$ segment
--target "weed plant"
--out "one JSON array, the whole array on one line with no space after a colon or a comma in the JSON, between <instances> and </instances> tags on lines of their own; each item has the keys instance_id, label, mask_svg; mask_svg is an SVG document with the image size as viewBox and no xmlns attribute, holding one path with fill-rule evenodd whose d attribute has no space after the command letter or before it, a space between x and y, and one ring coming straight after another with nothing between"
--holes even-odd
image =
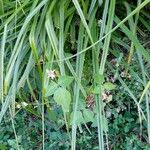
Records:
<instances>
[{"instance_id":1,"label":"weed plant","mask_svg":"<svg viewBox=\"0 0 150 150\"><path fill-rule=\"evenodd\" d=\"M78 149L91 150L119 150L123 149L128 150L149 150L150 148L150 80L150 13L150 0L139 0L135 1L123 0L51 0L0 0L0 104L0 149L4 150L8 149L15 150L43 149L44 150L56 149L64 150L69 149L74 150Z\"/></svg>"}]
</instances>

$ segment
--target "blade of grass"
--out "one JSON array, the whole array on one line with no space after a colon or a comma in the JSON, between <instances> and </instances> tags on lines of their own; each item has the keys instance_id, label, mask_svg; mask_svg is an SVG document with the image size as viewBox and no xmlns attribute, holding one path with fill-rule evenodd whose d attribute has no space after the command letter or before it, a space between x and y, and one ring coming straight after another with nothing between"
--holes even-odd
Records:
<instances>
[{"instance_id":1,"label":"blade of grass","mask_svg":"<svg viewBox=\"0 0 150 150\"><path fill-rule=\"evenodd\" d=\"M0 0L0 16L4 14L4 7L3 0Z\"/></svg>"},{"instance_id":2,"label":"blade of grass","mask_svg":"<svg viewBox=\"0 0 150 150\"><path fill-rule=\"evenodd\" d=\"M150 81L149 81L146 86L141 95L139 102L139 105L141 103L145 95L150 87Z\"/></svg>"},{"instance_id":3,"label":"blade of grass","mask_svg":"<svg viewBox=\"0 0 150 150\"><path fill-rule=\"evenodd\" d=\"M99 70L99 74L102 75L104 74L104 70L107 58L110 42L111 36L111 35L110 33L105 39L103 47L103 51L101 61ZM101 147L98 147L102 150L104 150L104 144L103 137L103 132L102 128L103 124L103 119L102 114L103 110L102 105L103 107L102 96L102 85L100 85L101 87L100 95L99 98L98 96L99 100L97 100L98 106L98 110L96 110L100 113L98 113L98 117L100 117L100 123L97 124L100 124L101 129L99 130L101 130L99 134L100 134L101 142L101 144L103 144L103 145L99 145ZM109 11L108 16L108 20L106 30L106 34L110 32L112 28L113 21L115 10L116 1L114 0L112 0L110 3ZM107 7L106 8L107 10Z\"/></svg>"},{"instance_id":4,"label":"blade of grass","mask_svg":"<svg viewBox=\"0 0 150 150\"><path fill-rule=\"evenodd\" d=\"M110 33L105 39L103 48L103 52L101 60L100 68L99 73L102 74L104 73L104 70L107 57L110 43L111 35ZM112 0L110 4L109 13L107 26L106 30L106 34L110 32L112 29L113 20L114 16L115 6L116 1L114 0Z\"/></svg>"},{"instance_id":5,"label":"blade of grass","mask_svg":"<svg viewBox=\"0 0 150 150\"><path fill-rule=\"evenodd\" d=\"M148 52L148 51L145 50L143 46L142 46L138 40L132 33L125 25L123 25L120 27L124 33L128 36L131 41L133 41L134 44L137 49L138 52L142 55L143 55L146 60L146 61L150 63L150 56ZM114 20L115 20L116 23L119 23L120 21L120 19L116 16Z\"/></svg>"},{"instance_id":6,"label":"blade of grass","mask_svg":"<svg viewBox=\"0 0 150 150\"><path fill-rule=\"evenodd\" d=\"M75 4L74 5L76 8L80 17L83 24L85 28L92 43L93 44L92 36L91 35L90 30L87 23L83 13L79 4L78 0L73 0L71 1Z\"/></svg>"},{"instance_id":7,"label":"blade of grass","mask_svg":"<svg viewBox=\"0 0 150 150\"><path fill-rule=\"evenodd\" d=\"M7 23L4 28L4 32L1 45L0 56L0 100L3 104L4 99L3 101L3 98L4 94L3 96L4 92L3 89L4 89L3 85L4 79L4 57L5 47L7 35Z\"/></svg>"},{"instance_id":8,"label":"blade of grass","mask_svg":"<svg viewBox=\"0 0 150 150\"><path fill-rule=\"evenodd\" d=\"M134 37L135 35L136 37L137 23L138 25L139 13L141 12L138 11L135 17L135 21L133 24L133 21L131 21L129 22L131 30L134 32L132 32ZM128 57L128 64L130 65L132 57L133 57L134 51L134 44L132 41L131 44ZM138 2L137 6L139 6L141 4L141 0L138 0ZM131 18L128 20L132 20L132 16ZM125 5L128 7L129 7L127 4ZM129 10L129 15L131 13ZM126 69L126 73L127 75L127 71Z\"/></svg>"},{"instance_id":9,"label":"blade of grass","mask_svg":"<svg viewBox=\"0 0 150 150\"><path fill-rule=\"evenodd\" d=\"M13 115L10 107L9 106L9 111L10 113L12 126L15 138L17 147L18 150L20 150L19 145L18 137L16 131L14 121Z\"/></svg>"},{"instance_id":10,"label":"blade of grass","mask_svg":"<svg viewBox=\"0 0 150 150\"><path fill-rule=\"evenodd\" d=\"M95 42L93 44L79 52L71 56L66 58L63 60L55 60L55 62L61 61L68 60L77 56L78 55L79 55L85 52L93 47L98 44L110 34L114 32L116 30L123 24L131 17L134 15L140 10L147 5L150 1L150 0L146 0L142 3L140 4L142 5L140 5L134 10L126 17L121 21L104 36L102 38Z\"/></svg>"},{"instance_id":11,"label":"blade of grass","mask_svg":"<svg viewBox=\"0 0 150 150\"><path fill-rule=\"evenodd\" d=\"M61 60L64 59L64 2L62 2L60 8L59 12L60 16L60 24L59 39L59 57ZM60 69L61 75L65 75L65 71L64 62L63 60L61 63L60 61Z\"/></svg>"},{"instance_id":12,"label":"blade of grass","mask_svg":"<svg viewBox=\"0 0 150 150\"><path fill-rule=\"evenodd\" d=\"M71 150L75 150L76 148L76 134L77 126L75 122L76 118L76 114L79 100L79 96L80 92L79 87L77 84L78 83L75 83L74 88L74 99L73 114L72 129L72 139L71 146ZM82 67L81 60L83 56L84 55L79 55L81 56L77 56L76 65L76 73L78 77L80 82L81 82L82 69L83 69ZM78 41L78 46L77 50L80 51L82 49L83 45L83 40L84 28L82 24L80 24L79 32Z\"/></svg>"},{"instance_id":13,"label":"blade of grass","mask_svg":"<svg viewBox=\"0 0 150 150\"><path fill-rule=\"evenodd\" d=\"M37 65L39 73L40 80L42 81L42 69L40 64L40 60L38 54L39 52L36 46L37 44L36 43L37 41L35 39L35 35L36 29L35 31L36 28L38 16L37 15L34 19L31 29L31 31L29 37L30 46L32 51L32 54L34 58L35 62Z\"/></svg>"},{"instance_id":14,"label":"blade of grass","mask_svg":"<svg viewBox=\"0 0 150 150\"><path fill-rule=\"evenodd\" d=\"M7 67L7 72L5 80L5 94L7 94L8 87L11 79L12 77L12 72L16 59L18 55L21 50L24 39L27 32L27 27L30 21L33 17L41 8L42 7L47 3L47 0L43 0L34 10L30 12L30 13L26 18L24 23L21 29L17 39L15 45L13 49L12 56L11 54L10 60Z\"/></svg>"},{"instance_id":15,"label":"blade of grass","mask_svg":"<svg viewBox=\"0 0 150 150\"><path fill-rule=\"evenodd\" d=\"M96 4L96 0L92 0L89 10L88 15L88 19L91 14Z\"/></svg>"},{"instance_id":16,"label":"blade of grass","mask_svg":"<svg viewBox=\"0 0 150 150\"><path fill-rule=\"evenodd\" d=\"M72 126L72 149L75 149L76 145L75 146L76 142L76 126L74 122L75 122L76 118L76 113L78 105L79 100L79 92L80 87L79 84L76 84L74 88L75 98L75 102L73 118L73 125L75 126ZM85 55L84 52L81 56L77 56L76 65L76 72L81 83L81 80L83 69ZM87 37L86 35L84 40L83 35L83 27L81 23L80 26L81 31L79 31L78 42L79 40L78 45L78 51L80 51L82 47L83 47L83 48L87 46L89 39L88 35ZM90 17L89 27L89 31L91 27L92 27L94 18L95 18L96 11L95 9ZM81 42L85 41L84 42L84 43ZM78 94L77 96L76 94L77 94Z\"/></svg>"}]
</instances>

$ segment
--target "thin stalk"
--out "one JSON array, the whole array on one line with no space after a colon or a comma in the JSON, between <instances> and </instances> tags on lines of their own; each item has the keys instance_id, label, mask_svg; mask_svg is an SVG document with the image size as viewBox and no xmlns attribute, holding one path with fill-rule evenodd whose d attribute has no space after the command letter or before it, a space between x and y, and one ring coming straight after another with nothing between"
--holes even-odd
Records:
<instances>
[{"instance_id":1,"label":"thin stalk","mask_svg":"<svg viewBox=\"0 0 150 150\"><path fill-rule=\"evenodd\" d=\"M60 17L60 24L59 39L59 57L60 59L64 59L64 3L65 5L64 0L61 4L59 11ZM70 137L69 127L67 119L67 113L63 112L64 113L64 117L67 133L68 135L71 142L71 135ZM60 63L60 72L62 76L66 74L65 72L64 61L63 61L61 62Z\"/></svg>"},{"instance_id":2,"label":"thin stalk","mask_svg":"<svg viewBox=\"0 0 150 150\"><path fill-rule=\"evenodd\" d=\"M5 48L7 33L7 23L4 28L4 32L1 45L0 56L0 100L3 104L3 98L4 90L3 92L4 88L3 86L4 74L4 56Z\"/></svg>"},{"instance_id":3,"label":"thin stalk","mask_svg":"<svg viewBox=\"0 0 150 150\"><path fill-rule=\"evenodd\" d=\"M98 109L97 107L98 117L100 117L100 119L98 119L98 123L101 128L99 132L100 136L101 144L103 144L103 145L99 145L101 146L100 149L103 150L104 150L104 146L103 134L103 122L102 117L103 117L102 113L103 109L102 107L103 107L102 97L101 93L102 95L102 85L100 85L101 87L100 95L98 96L96 100L97 101ZM107 58L110 42L111 36L111 35L110 33L105 39L103 47L103 51L101 61L99 70L99 74L104 75L104 71ZM106 30L106 34L110 32L112 29L113 20L114 16L115 8L116 1L115 0L111 0L109 9L108 20Z\"/></svg>"},{"instance_id":4,"label":"thin stalk","mask_svg":"<svg viewBox=\"0 0 150 150\"><path fill-rule=\"evenodd\" d=\"M60 59L64 59L64 3L63 1L60 7L59 14L60 12L60 25L59 40L59 57ZM63 60L61 63L60 61L60 69L61 75L65 75L65 71L64 62Z\"/></svg>"},{"instance_id":5,"label":"thin stalk","mask_svg":"<svg viewBox=\"0 0 150 150\"><path fill-rule=\"evenodd\" d=\"M38 49L36 45L37 45L37 41L35 37L36 29L36 27L38 16L36 15L33 22L31 29L31 34L30 32L29 40L32 52L34 59L34 60L37 65L38 70L40 79L42 82L42 70L39 57L38 55L39 53Z\"/></svg>"},{"instance_id":6,"label":"thin stalk","mask_svg":"<svg viewBox=\"0 0 150 150\"><path fill-rule=\"evenodd\" d=\"M75 150L76 148L76 133L77 125L75 124L76 116L77 109L79 100L80 89L77 83L75 83L74 88L74 103L75 101L74 105L73 114L72 131L72 139L71 146L71 150ZM83 67L82 69L83 64L82 64L83 62L81 61L83 57L84 53L83 55L77 57L76 64L76 73L78 77L80 82L81 82L81 78ZM83 45L83 40L84 28L81 22L80 26L78 40L78 51L80 51L82 49Z\"/></svg>"},{"instance_id":7,"label":"thin stalk","mask_svg":"<svg viewBox=\"0 0 150 150\"><path fill-rule=\"evenodd\" d=\"M20 150L19 145L18 139L15 127L13 116L10 105L9 107L9 111L10 113L12 126L15 138L17 147L18 150Z\"/></svg>"},{"instance_id":8,"label":"thin stalk","mask_svg":"<svg viewBox=\"0 0 150 150\"><path fill-rule=\"evenodd\" d=\"M106 26L106 22L108 11L109 1L111 0L106 0L105 3L103 14L102 19L100 25L100 34L99 39L101 39L104 35ZM99 46L99 50L102 46L102 45L100 42ZM99 51L98 50L98 52L99 52ZM99 57L99 54L98 55Z\"/></svg>"},{"instance_id":9,"label":"thin stalk","mask_svg":"<svg viewBox=\"0 0 150 150\"><path fill-rule=\"evenodd\" d=\"M136 36L137 27L139 16L140 11L138 11L135 17L135 21L134 23L133 18L130 18L129 21L130 28L132 32L133 36ZM131 44L129 52L127 62L129 66L131 63L132 58L134 53L134 48L135 50L134 46L134 42L132 41L131 40ZM142 122L141 115L139 112L140 124L140 134L142 137ZM131 11L130 8L126 2L125 5L127 8L129 15ZM138 2L137 6L139 6L141 4L141 0L138 0ZM126 69L125 73L127 76L128 72L128 69Z\"/></svg>"},{"instance_id":10,"label":"thin stalk","mask_svg":"<svg viewBox=\"0 0 150 150\"><path fill-rule=\"evenodd\" d=\"M144 96L145 95L146 106L147 120L147 125L148 139L149 144L150 142L150 110L149 101L148 90L150 86L150 80L147 85L147 80L146 79L144 65L143 60L141 55L137 52L138 57L142 73L143 80L145 88L143 92L139 101L139 105L141 103L142 99Z\"/></svg>"},{"instance_id":11,"label":"thin stalk","mask_svg":"<svg viewBox=\"0 0 150 150\"><path fill-rule=\"evenodd\" d=\"M105 39L104 45L103 48L103 52L100 65L99 73L102 74L104 73L105 66L107 58L109 48L111 36L111 34L109 34ZM111 0L109 11L108 22L106 32L106 34L110 32L112 29L113 20L114 16L115 6L116 1L115 0Z\"/></svg>"},{"instance_id":12,"label":"thin stalk","mask_svg":"<svg viewBox=\"0 0 150 150\"><path fill-rule=\"evenodd\" d=\"M43 95L44 96L42 93L42 146L43 150L45 150L45 131L44 133L45 129L45 123L44 110L44 101L45 103L44 99Z\"/></svg>"},{"instance_id":13,"label":"thin stalk","mask_svg":"<svg viewBox=\"0 0 150 150\"><path fill-rule=\"evenodd\" d=\"M103 106L101 99L100 101L101 94L101 90L99 95L95 95L97 110L97 116L100 116L97 119L99 135L98 134L99 138L99 145L101 145L101 149L104 149L104 145L103 142L104 144L103 135L102 119L103 115L102 117L102 104ZM105 32L106 24L106 20L108 12L109 0L106 0L105 3L103 12L102 21L101 19L102 23L100 25L101 29L100 27L100 33L99 38L100 40L103 36ZM101 41L98 46L98 49L96 53L95 51L95 57L92 58L94 59L92 60L97 60L97 63L96 61L97 65L95 66L98 66L99 61L99 57L100 49L103 45L103 44ZM99 71L97 67L95 67L94 68L94 72L97 74ZM94 85L97 86L97 84ZM105 133L106 135L108 134L106 133ZM94 56L94 54L92 55ZM96 59L95 58L96 56Z\"/></svg>"},{"instance_id":14,"label":"thin stalk","mask_svg":"<svg viewBox=\"0 0 150 150\"><path fill-rule=\"evenodd\" d=\"M134 36L136 35L137 27L139 16L140 10L136 13L134 25L132 24L133 37ZM130 65L132 57L133 57L134 51L134 43L132 40L129 52L128 59L127 61L129 65ZM141 0L138 0L138 2L137 6L139 6L141 4ZM126 70L126 75L128 71L129 70Z\"/></svg>"},{"instance_id":15,"label":"thin stalk","mask_svg":"<svg viewBox=\"0 0 150 150\"><path fill-rule=\"evenodd\" d=\"M69 137L69 138L71 142L71 138L69 130L69 125L67 119L67 115L64 111L63 114L64 112L64 118L66 127L67 133Z\"/></svg>"},{"instance_id":16,"label":"thin stalk","mask_svg":"<svg viewBox=\"0 0 150 150\"><path fill-rule=\"evenodd\" d=\"M98 94L94 95L94 96L96 103L96 109L97 119L98 135L99 149L102 150L104 149L104 143L103 134L103 130L102 123L103 125L102 118L103 118L102 111L102 104L100 100L101 95L101 91L100 94ZM96 57L99 55L97 55L99 51L100 50L96 47L94 47L92 51L92 56L93 72L93 77L96 73L97 75L99 71L99 57ZM96 29L96 23L94 22L91 30L92 34L92 36L96 38L96 33L98 32L94 29ZM94 86L97 86L96 82L95 84L94 82Z\"/></svg>"},{"instance_id":17,"label":"thin stalk","mask_svg":"<svg viewBox=\"0 0 150 150\"><path fill-rule=\"evenodd\" d=\"M4 14L4 7L3 0L0 0L0 16Z\"/></svg>"},{"instance_id":18,"label":"thin stalk","mask_svg":"<svg viewBox=\"0 0 150 150\"><path fill-rule=\"evenodd\" d=\"M84 19L80 15L82 23L80 23L79 36L78 36L78 52L80 52L82 48L84 48L87 47L87 45L89 41L89 38L91 43L93 43L93 40L92 39L90 39L90 37L93 37L91 36L90 29L92 26L93 25L93 21L95 17L96 11L97 9L94 10L91 17L90 17L89 27L87 26L85 27L85 25L86 23L83 23L84 22ZM74 105L74 112L73 112L73 125L72 125L72 147L71 146L72 150L75 150L76 147L76 129L77 129L77 125L75 124L75 120L76 120L76 112L77 112L78 102L79 102L80 88L79 84L76 83L74 87L74 101L75 101L75 105ZM78 78L79 78L79 82L81 82L82 73L83 73L83 66L84 66L84 62L86 61L84 59L85 58L85 54L84 53L81 56L77 56L77 60L76 60L76 74L78 75ZM89 34L88 31L87 32L88 33L88 36L84 36L84 30L83 30L83 27L85 27L86 28L86 31L88 29L89 30ZM84 24L82 25L82 23ZM83 15L83 14L82 14ZM84 25L84 26L83 26ZM89 35L90 34L90 35ZM85 38L84 38L85 37ZM66 61L67 62L67 61Z\"/></svg>"}]
</instances>

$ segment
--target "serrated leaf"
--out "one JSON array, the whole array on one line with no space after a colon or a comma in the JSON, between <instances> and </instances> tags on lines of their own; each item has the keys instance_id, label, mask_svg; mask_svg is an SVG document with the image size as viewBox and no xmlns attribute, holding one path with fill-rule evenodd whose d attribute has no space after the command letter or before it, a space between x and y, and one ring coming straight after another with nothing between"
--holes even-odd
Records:
<instances>
[{"instance_id":1,"label":"serrated leaf","mask_svg":"<svg viewBox=\"0 0 150 150\"><path fill-rule=\"evenodd\" d=\"M114 90L116 86L117 85L115 85L110 82L107 82L103 85L106 90Z\"/></svg>"},{"instance_id":2,"label":"serrated leaf","mask_svg":"<svg viewBox=\"0 0 150 150\"><path fill-rule=\"evenodd\" d=\"M58 80L58 84L62 86L69 86L73 80L74 78L70 76L60 76Z\"/></svg>"},{"instance_id":3,"label":"serrated leaf","mask_svg":"<svg viewBox=\"0 0 150 150\"><path fill-rule=\"evenodd\" d=\"M91 110L87 109L85 109L83 110L83 114L85 122L85 123L89 122L93 122L94 118L94 114Z\"/></svg>"},{"instance_id":4,"label":"serrated leaf","mask_svg":"<svg viewBox=\"0 0 150 150\"><path fill-rule=\"evenodd\" d=\"M58 87L58 84L52 81L48 86L47 89L45 96L46 97L48 97L54 94L54 93Z\"/></svg>"},{"instance_id":5,"label":"serrated leaf","mask_svg":"<svg viewBox=\"0 0 150 150\"><path fill-rule=\"evenodd\" d=\"M71 95L69 91L62 87L60 87L55 91L54 95L54 99L57 104L62 106L63 111L65 112L69 112L70 105L71 99Z\"/></svg>"}]
</instances>

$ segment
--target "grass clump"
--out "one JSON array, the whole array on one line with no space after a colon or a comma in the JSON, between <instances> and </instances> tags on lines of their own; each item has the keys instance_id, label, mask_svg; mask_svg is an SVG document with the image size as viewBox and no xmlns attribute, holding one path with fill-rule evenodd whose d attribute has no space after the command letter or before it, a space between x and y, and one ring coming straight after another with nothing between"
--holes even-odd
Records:
<instances>
[{"instance_id":1,"label":"grass clump","mask_svg":"<svg viewBox=\"0 0 150 150\"><path fill-rule=\"evenodd\" d=\"M146 150L150 149L150 129L149 90L150 84L149 80L150 46L148 39L150 36L150 30L149 26L150 20L149 10L150 0L131 2L127 0L122 1L110 0L101 1L91 0L62 0L58 1L40 0L31 1L27 0L18 0L4 1L0 0L0 102L0 149L64 149L101 149L99 150L110 149L142 149Z\"/></svg>"}]
</instances>

